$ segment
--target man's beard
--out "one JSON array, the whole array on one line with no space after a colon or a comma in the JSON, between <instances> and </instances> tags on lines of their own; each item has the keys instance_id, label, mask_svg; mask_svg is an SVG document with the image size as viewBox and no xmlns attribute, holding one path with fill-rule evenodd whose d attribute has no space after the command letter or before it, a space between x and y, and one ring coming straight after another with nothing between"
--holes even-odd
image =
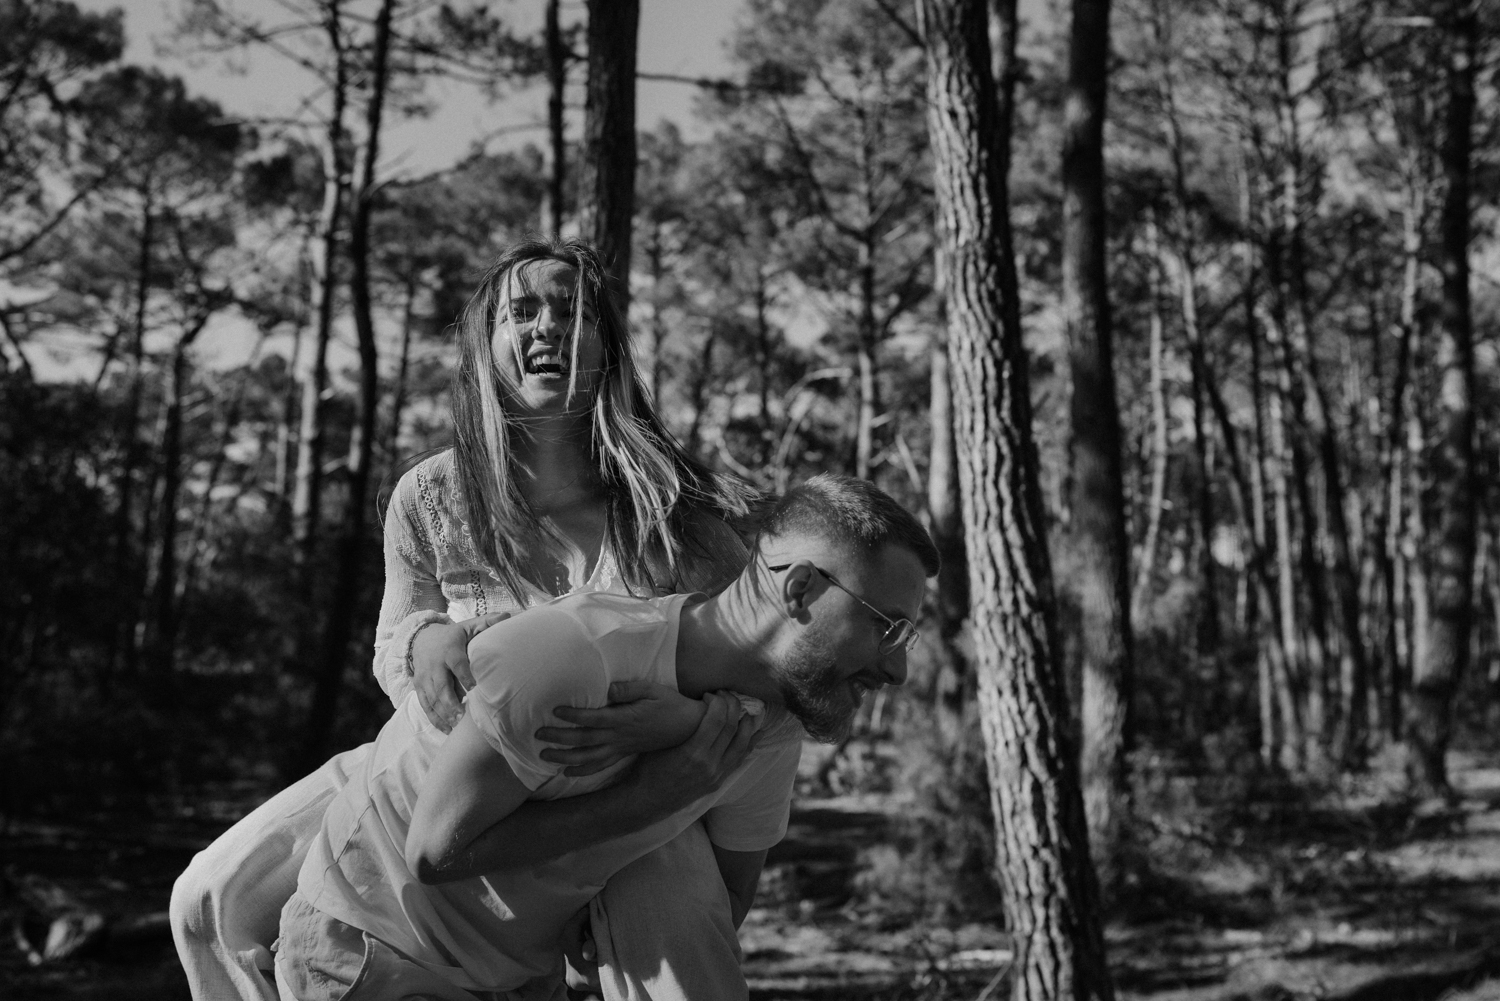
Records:
<instances>
[{"instance_id":1,"label":"man's beard","mask_svg":"<svg viewBox=\"0 0 1500 1001\"><path fill-rule=\"evenodd\" d=\"M795 648L775 665L773 675L785 706L802 724L809 737L824 743L838 743L848 736L860 702L852 694L848 682L840 679L834 658L827 644L815 637L799 636Z\"/></svg>"}]
</instances>

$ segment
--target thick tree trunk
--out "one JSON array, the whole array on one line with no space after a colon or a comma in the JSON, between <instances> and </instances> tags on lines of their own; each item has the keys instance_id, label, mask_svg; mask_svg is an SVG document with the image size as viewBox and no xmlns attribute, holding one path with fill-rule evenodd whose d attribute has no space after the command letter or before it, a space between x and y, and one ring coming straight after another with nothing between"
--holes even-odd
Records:
<instances>
[{"instance_id":1,"label":"thick tree trunk","mask_svg":"<svg viewBox=\"0 0 1500 1001\"><path fill-rule=\"evenodd\" d=\"M297 459L292 507L292 530L299 558L307 560L316 544L321 513L324 440L324 402L328 387L327 353L332 333L337 288L340 234L349 179L344 122L347 105L349 81L349 57L344 45L342 0L326 0L324 27L333 53L332 105L323 151L324 185L315 263L317 298L314 348L310 368L303 385Z\"/></svg>"},{"instance_id":2,"label":"thick tree trunk","mask_svg":"<svg viewBox=\"0 0 1500 1001\"><path fill-rule=\"evenodd\" d=\"M1451 738L1453 699L1469 659L1473 616L1473 575L1477 541L1474 390L1474 352L1469 282L1471 156L1478 30L1476 3L1471 0L1450 0L1440 19L1449 39L1446 130L1441 155L1446 187L1441 219L1442 319L1435 360L1443 378L1436 404L1436 437L1430 457L1436 525L1432 544L1427 548L1431 614L1423 654L1414 667L1408 738L1414 752L1410 759L1412 786L1423 793L1449 793L1445 758Z\"/></svg>"},{"instance_id":3,"label":"thick tree trunk","mask_svg":"<svg viewBox=\"0 0 1500 1001\"><path fill-rule=\"evenodd\" d=\"M1130 747L1133 668L1120 426L1113 367L1112 327L1107 288L1103 140L1109 52L1110 0L1074 0L1063 156L1062 303L1070 341L1072 520L1070 535L1076 561L1074 585L1081 615L1082 705L1082 780L1091 841L1107 898L1112 891L1118 870L1117 857L1128 807L1127 754Z\"/></svg>"},{"instance_id":4,"label":"thick tree trunk","mask_svg":"<svg viewBox=\"0 0 1500 1001\"><path fill-rule=\"evenodd\" d=\"M325 758L334 722L358 601L365 552L370 543L366 537L368 498L378 402L378 369L370 270L370 226L373 213L384 104L387 89L391 23L399 0L383 0L375 21L370 89L366 117L366 137L362 174L354 201L350 230L351 294L360 360L360 384L358 430L360 446L349 467L347 503L338 545L337 568L322 640L321 654L301 762L309 770Z\"/></svg>"},{"instance_id":5,"label":"thick tree trunk","mask_svg":"<svg viewBox=\"0 0 1500 1001\"><path fill-rule=\"evenodd\" d=\"M588 0L588 72L579 211L582 235L596 244L624 302L628 302L636 158L635 109L639 0Z\"/></svg>"},{"instance_id":6,"label":"thick tree trunk","mask_svg":"<svg viewBox=\"0 0 1500 1001\"><path fill-rule=\"evenodd\" d=\"M996 109L983 0L920 0L916 16L927 47L927 99L937 198L940 269L946 285L956 433L982 724L998 839L996 857L1009 928L1016 944L1012 997L1019 999L1112 999L1075 759L1067 735L1068 715L1058 652L1056 615L1031 423L1026 356L1018 325L1006 324L1016 305L1001 301L1015 262L1002 256L998 230L1008 209L1007 183L993 152L1006 138L995 134ZM1014 25L1014 4L1005 0L1003 15Z\"/></svg>"}]
</instances>

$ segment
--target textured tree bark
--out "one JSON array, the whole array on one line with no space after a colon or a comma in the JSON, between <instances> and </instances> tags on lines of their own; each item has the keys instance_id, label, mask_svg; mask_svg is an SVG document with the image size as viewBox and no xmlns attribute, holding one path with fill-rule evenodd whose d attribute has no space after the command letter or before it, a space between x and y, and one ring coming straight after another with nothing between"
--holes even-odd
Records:
<instances>
[{"instance_id":1,"label":"textured tree bark","mask_svg":"<svg viewBox=\"0 0 1500 1001\"><path fill-rule=\"evenodd\" d=\"M344 121L347 107L350 70L344 35L342 0L324 0L324 23L333 57L331 92L332 108L327 126L323 153L324 187L315 262L317 295L316 322L311 365L303 386L293 498L291 507L293 536L299 557L306 560L316 544L321 513L322 471L324 444L324 399L327 394L327 352L331 337L338 283L339 246L350 172Z\"/></svg>"},{"instance_id":2,"label":"textured tree bark","mask_svg":"<svg viewBox=\"0 0 1500 1001\"><path fill-rule=\"evenodd\" d=\"M616 284L622 303L628 302L633 208L636 164L635 104L639 0L588 0L588 69L583 158L580 165L579 210L581 235L595 244Z\"/></svg>"},{"instance_id":3,"label":"textured tree bark","mask_svg":"<svg viewBox=\"0 0 1500 1001\"><path fill-rule=\"evenodd\" d=\"M1076 588L1081 617L1082 705L1082 783L1091 843L1106 897L1110 896L1118 871L1117 857L1128 807L1127 754L1130 747L1133 666L1120 426L1113 367L1112 325L1107 289L1103 141L1109 50L1110 0L1073 0L1063 153L1062 304L1070 342L1072 519L1070 537L1076 560Z\"/></svg>"},{"instance_id":4,"label":"textured tree bark","mask_svg":"<svg viewBox=\"0 0 1500 1001\"><path fill-rule=\"evenodd\" d=\"M1450 792L1445 757L1451 739L1453 698L1470 656L1475 551L1477 546L1474 389L1474 352L1469 280L1471 158L1478 31L1477 9L1472 0L1450 0L1439 18L1448 38L1446 129L1441 154L1446 190L1442 207L1440 259L1443 278L1442 316L1435 360L1443 376L1435 407L1436 433L1430 458L1436 524L1432 544L1427 547L1430 611L1424 655L1416 662L1411 693L1409 728L1411 780L1416 791L1441 794Z\"/></svg>"},{"instance_id":5,"label":"textured tree bark","mask_svg":"<svg viewBox=\"0 0 1500 1001\"><path fill-rule=\"evenodd\" d=\"M1056 614L1031 422L1026 356L1018 325L1005 322L1016 306L1001 299L1015 262L1002 256L998 229L1008 209L1007 181L993 154L1006 137L995 133L996 109L983 0L919 0L916 18L927 48L927 99L937 198L939 271L944 277L949 327L952 385L980 709L997 835L997 867L1016 955L1011 996L1018 999L1112 999L1075 760L1067 735L1067 713L1056 634ZM1006 0L1004 13L1014 25L1014 3Z\"/></svg>"},{"instance_id":6,"label":"textured tree bark","mask_svg":"<svg viewBox=\"0 0 1500 1001\"><path fill-rule=\"evenodd\" d=\"M382 0L375 22L371 58L370 92L366 112L366 138L361 179L355 196L350 231L351 291L360 362L360 387L358 417L359 450L350 461L347 499L338 543L336 575L323 632L319 664L302 755L303 766L308 770L325 759L341 690L367 542L368 496L379 399L378 372L370 272L370 231L385 98L388 83L391 25L398 0Z\"/></svg>"}]
</instances>

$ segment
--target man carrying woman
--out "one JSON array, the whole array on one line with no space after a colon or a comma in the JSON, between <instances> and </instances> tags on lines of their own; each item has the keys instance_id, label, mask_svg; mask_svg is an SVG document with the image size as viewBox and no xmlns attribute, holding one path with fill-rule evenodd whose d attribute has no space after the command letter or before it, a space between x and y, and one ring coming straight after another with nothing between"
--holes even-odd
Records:
<instances>
[{"instance_id":1,"label":"man carrying woman","mask_svg":"<svg viewBox=\"0 0 1500 1001\"><path fill-rule=\"evenodd\" d=\"M386 585L375 643L374 672L395 705L414 689L431 724L450 731L460 714L460 696L471 684L466 642L506 615L572 591L593 590L649 595L721 589L745 564L745 548L723 519L746 512L748 492L695 463L674 441L654 411L633 363L627 329L595 252L583 244L526 242L509 250L488 271L456 327L460 361L451 392L456 446L420 463L399 481L385 520ZM372 752L368 744L336 757L250 813L195 858L174 887L171 910L174 937L195 999L275 999L270 973L279 917L329 803ZM707 842L688 831L609 881L622 907L668 872L675 886L716 908L722 882ZM599 768L635 751L641 727L591 728L591 744L551 752L580 769ZM627 723L670 693L638 688L654 696L620 711ZM658 752L693 765L681 748ZM685 914L683 941L700 925ZM518 818L545 804L528 803L515 811Z\"/></svg>"}]
</instances>

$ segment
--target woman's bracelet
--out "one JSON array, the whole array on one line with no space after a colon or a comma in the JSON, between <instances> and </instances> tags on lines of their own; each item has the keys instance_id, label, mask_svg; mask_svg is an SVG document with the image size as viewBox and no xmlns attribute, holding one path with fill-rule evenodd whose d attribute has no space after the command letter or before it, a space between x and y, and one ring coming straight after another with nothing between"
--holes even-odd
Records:
<instances>
[{"instance_id":1,"label":"woman's bracelet","mask_svg":"<svg viewBox=\"0 0 1500 1001\"><path fill-rule=\"evenodd\" d=\"M416 612L403 623L403 628L409 630L400 648L403 668L407 676L414 676L414 669L412 663L412 649L418 633L427 626L435 623L452 624L452 618L445 613L430 609Z\"/></svg>"}]
</instances>

